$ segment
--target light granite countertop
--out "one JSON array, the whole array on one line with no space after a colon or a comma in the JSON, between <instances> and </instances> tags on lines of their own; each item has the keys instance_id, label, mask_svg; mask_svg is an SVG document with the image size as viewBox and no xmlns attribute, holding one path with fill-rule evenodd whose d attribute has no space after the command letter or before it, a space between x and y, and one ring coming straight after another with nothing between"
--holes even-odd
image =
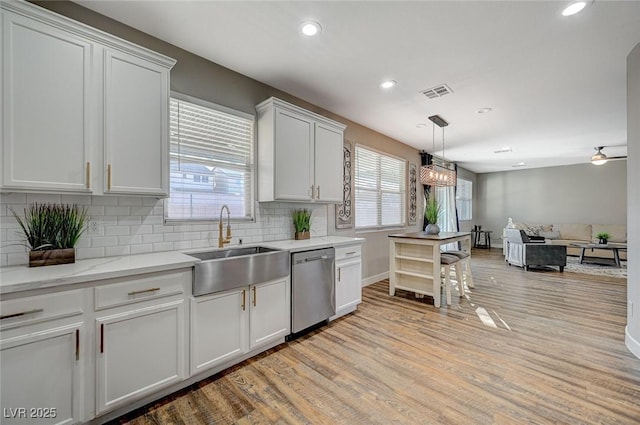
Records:
<instances>
[{"instance_id":1,"label":"light granite countertop","mask_svg":"<svg viewBox=\"0 0 640 425\"><path fill-rule=\"evenodd\" d=\"M79 260L72 264L68 264L42 267L14 266L0 268L0 296L25 291L59 288L65 285L71 285L125 276L191 267L200 261L184 252L170 251L144 254ZM303 251L364 242L363 238L332 236L310 238L306 240L288 240L258 243L246 246L252 246L256 245L293 252ZM189 252L204 251L200 249Z\"/></svg>"}]
</instances>

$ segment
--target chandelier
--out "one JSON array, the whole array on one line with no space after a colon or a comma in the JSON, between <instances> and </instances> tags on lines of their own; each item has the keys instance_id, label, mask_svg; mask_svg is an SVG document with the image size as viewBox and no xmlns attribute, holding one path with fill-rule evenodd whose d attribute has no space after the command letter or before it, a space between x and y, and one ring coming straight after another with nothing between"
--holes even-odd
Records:
<instances>
[{"instance_id":1,"label":"chandelier","mask_svg":"<svg viewBox=\"0 0 640 425\"><path fill-rule=\"evenodd\" d=\"M450 163L446 162L444 154L444 127L448 126L448 123L438 115L428 117L432 122L432 127L433 131L432 138L432 152L435 152L435 124L442 128L442 160L438 163L432 161L432 164L421 167L420 174L420 182L424 185L443 187L457 186L457 173Z\"/></svg>"}]
</instances>

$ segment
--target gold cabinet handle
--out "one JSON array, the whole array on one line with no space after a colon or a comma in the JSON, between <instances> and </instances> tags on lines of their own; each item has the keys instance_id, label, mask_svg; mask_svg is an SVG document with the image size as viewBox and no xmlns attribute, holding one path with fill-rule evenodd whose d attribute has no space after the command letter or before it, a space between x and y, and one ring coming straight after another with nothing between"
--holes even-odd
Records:
<instances>
[{"instance_id":1,"label":"gold cabinet handle","mask_svg":"<svg viewBox=\"0 0 640 425\"><path fill-rule=\"evenodd\" d=\"M111 190L112 180L112 168L111 164L108 164L107 167L107 190Z\"/></svg>"},{"instance_id":2,"label":"gold cabinet handle","mask_svg":"<svg viewBox=\"0 0 640 425\"><path fill-rule=\"evenodd\" d=\"M0 320L8 319L9 318L18 317L31 314L40 313L44 312L44 309L35 309L33 310L25 311L17 313L9 314L0 316Z\"/></svg>"},{"instance_id":3,"label":"gold cabinet handle","mask_svg":"<svg viewBox=\"0 0 640 425\"><path fill-rule=\"evenodd\" d=\"M338 268L338 280L340 283L341 279L341 268L342 267Z\"/></svg>"},{"instance_id":4,"label":"gold cabinet handle","mask_svg":"<svg viewBox=\"0 0 640 425\"><path fill-rule=\"evenodd\" d=\"M254 287L253 285L253 306L255 307L257 304L257 300L256 293L257 295L256 289L255 285Z\"/></svg>"},{"instance_id":5,"label":"gold cabinet handle","mask_svg":"<svg viewBox=\"0 0 640 425\"><path fill-rule=\"evenodd\" d=\"M311 194L311 198L314 199L314 195L315 193L314 189L314 185L311 185L310 188Z\"/></svg>"},{"instance_id":6,"label":"gold cabinet handle","mask_svg":"<svg viewBox=\"0 0 640 425\"><path fill-rule=\"evenodd\" d=\"M86 188L89 189L90 189L91 185L91 164L92 163L88 162L86 164Z\"/></svg>"},{"instance_id":7,"label":"gold cabinet handle","mask_svg":"<svg viewBox=\"0 0 640 425\"><path fill-rule=\"evenodd\" d=\"M80 355L79 353L80 349L80 333L79 329L76 329L75 336L75 357L76 361L79 361Z\"/></svg>"},{"instance_id":8,"label":"gold cabinet handle","mask_svg":"<svg viewBox=\"0 0 640 425\"><path fill-rule=\"evenodd\" d=\"M318 184L317 191L317 195L316 199L318 199L319 201L320 197L320 187Z\"/></svg>"},{"instance_id":9,"label":"gold cabinet handle","mask_svg":"<svg viewBox=\"0 0 640 425\"><path fill-rule=\"evenodd\" d=\"M242 292L242 310L245 311L246 307L246 290L243 289Z\"/></svg>"},{"instance_id":10,"label":"gold cabinet handle","mask_svg":"<svg viewBox=\"0 0 640 425\"><path fill-rule=\"evenodd\" d=\"M145 293L154 292L161 290L159 289L161 288L149 288L149 289L134 291L128 293L128 296L132 296Z\"/></svg>"}]
</instances>

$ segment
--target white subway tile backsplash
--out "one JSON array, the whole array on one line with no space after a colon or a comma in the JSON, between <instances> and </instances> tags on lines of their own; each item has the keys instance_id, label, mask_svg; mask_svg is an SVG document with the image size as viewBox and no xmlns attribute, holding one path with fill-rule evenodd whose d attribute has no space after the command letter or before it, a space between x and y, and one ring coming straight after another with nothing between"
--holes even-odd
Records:
<instances>
[{"instance_id":1,"label":"white subway tile backsplash","mask_svg":"<svg viewBox=\"0 0 640 425\"><path fill-rule=\"evenodd\" d=\"M131 253L132 254L140 254L153 252L153 244L133 244L135 245L130 245Z\"/></svg>"},{"instance_id":2,"label":"white subway tile backsplash","mask_svg":"<svg viewBox=\"0 0 640 425\"><path fill-rule=\"evenodd\" d=\"M45 194L32 194L27 194L26 202L27 204L36 203L60 203L61 195Z\"/></svg>"},{"instance_id":3,"label":"white subway tile backsplash","mask_svg":"<svg viewBox=\"0 0 640 425\"><path fill-rule=\"evenodd\" d=\"M164 201L152 198L104 196L17 194L0 194L0 266L27 264L28 256L24 247L19 245L6 246L18 242L19 226L8 210L9 205L20 214L30 203L61 202L87 205L89 215L98 225L97 234L83 234L77 246L76 255L78 259L135 254L173 250L204 249L217 247L218 235L218 227L217 220L211 223L183 224L164 224ZM307 208L312 211L312 236L323 236L327 234L327 221L328 207L322 204L276 203L256 203L255 214L255 221L232 222L232 244L238 244L240 237L245 245L276 240L291 239L293 235L293 226L291 220L292 209ZM224 225L226 229L226 216Z\"/></svg>"}]
</instances>

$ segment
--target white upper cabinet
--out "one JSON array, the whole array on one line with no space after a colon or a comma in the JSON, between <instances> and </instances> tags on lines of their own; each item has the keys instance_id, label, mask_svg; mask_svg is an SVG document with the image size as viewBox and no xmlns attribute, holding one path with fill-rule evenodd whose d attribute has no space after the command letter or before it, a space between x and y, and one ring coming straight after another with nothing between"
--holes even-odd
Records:
<instances>
[{"instance_id":1,"label":"white upper cabinet","mask_svg":"<svg viewBox=\"0 0 640 425\"><path fill-rule=\"evenodd\" d=\"M258 113L258 201L296 201L338 203L342 202L343 162L342 158L344 125L275 98L270 98L255 107Z\"/></svg>"},{"instance_id":2,"label":"white upper cabinet","mask_svg":"<svg viewBox=\"0 0 640 425\"><path fill-rule=\"evenodd\" d=\"M24 2L1 2L2 28L2 126L0 191L66 192L130 194L168 196L168 121L169 73L174 60L28 3Z\"/></svg>"},{"instance_id":3,"label":"white upper cabinet","mask_svg":"<svg viewBox=\"0 0 640 425\"><path fill-rule=\"evenodd\" d=\"M105 192L124 194L145 194L166 196L168 192L168 125L169 71L164 67L123 52L107 51L105 57L105 168L107 172L106 179Z\"/></svg>"},{"instance_id":4,"label":"white upper cabinet","mask_svg":"<svg viewBox=\"0 0 640 425\"><path fill-rule=\"evenodd\" d=\"M92 44L75 35L20 15L5 13L3 9L2 23L3 75L3 113L2 180L4 188L26 189L37 188L48 190L90 192L86 169L90 160L90 129L91 125L90 106L95 99L91 90L92 72L91 64Z\"/></svg>"}]
</instances>

